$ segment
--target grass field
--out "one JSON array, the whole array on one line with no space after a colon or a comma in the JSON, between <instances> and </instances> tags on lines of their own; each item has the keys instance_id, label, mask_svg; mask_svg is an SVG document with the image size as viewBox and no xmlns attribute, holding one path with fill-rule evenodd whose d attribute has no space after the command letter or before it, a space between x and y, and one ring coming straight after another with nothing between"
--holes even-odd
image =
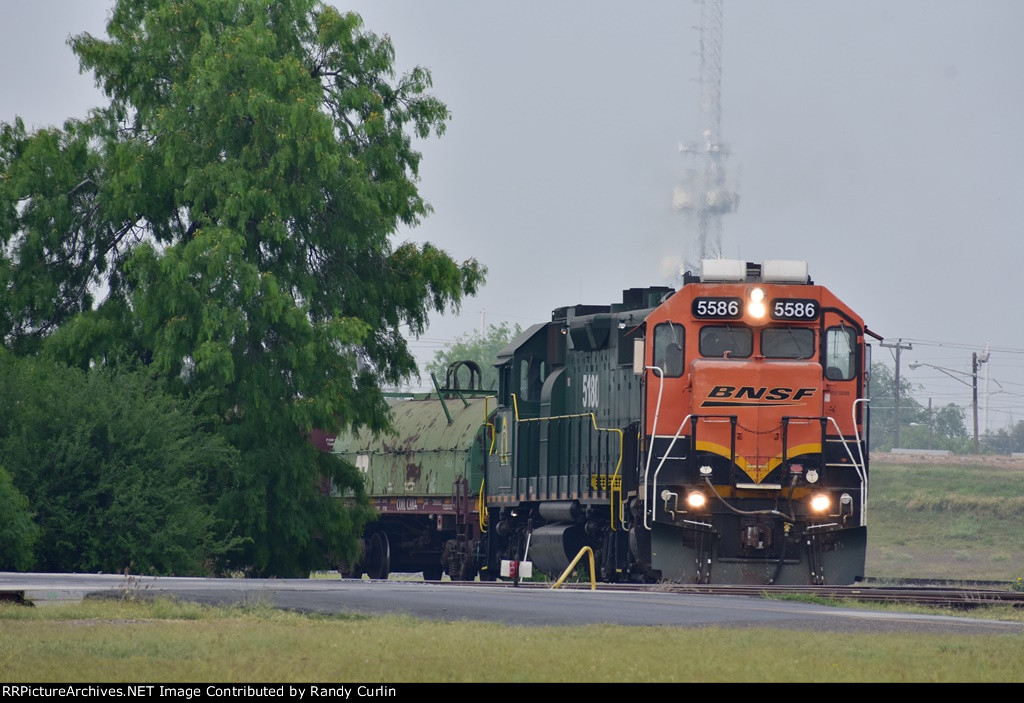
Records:
<instances>
[{"instance_id":1,"label":"grass field","mask_svg":"<svg viewBox=\"0 0 1024 703\"><path fill-rule=\"evenodd\" d=\"M565 627L516 627L487 623L424 621L401 617L316 616L282 612L263 607L216 609L187 604L89 601L79 604L34 609L0 604L0 680L7 682L249 683L268 682L371 683L598 682L1024 682L1024 658L1019 655L1024 640L1019 635L873 634L748 629L593 626Z\"/></svg>"},{"instance_id":2,"label":"grass field","mask_svg":"<svg viewBox=\"0 0 1024 703\"><path fill-rule=\"evenodd\" d=\"M972 464L961 456L962 463L937 464L933 462L897 463L875 457L872 463L869 499L867 576L879 578L920 578L1011 581L1024 576L1024 465L997 462Z\"/></svg>"}]
</instances>

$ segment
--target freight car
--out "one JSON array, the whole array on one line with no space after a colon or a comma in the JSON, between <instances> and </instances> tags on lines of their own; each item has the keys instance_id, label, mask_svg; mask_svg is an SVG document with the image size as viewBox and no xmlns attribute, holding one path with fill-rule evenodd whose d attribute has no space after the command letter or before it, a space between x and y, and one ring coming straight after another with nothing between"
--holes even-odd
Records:
<instances>
[{"instance_id":1,"label":"freight car","mask_svg":"<svg viewBox=\"0 0 1024 703\"><path fill-rule=\"evenodd\" d=\"M381 517L366 531L362 561L349 570L382 579L390 571L423 571L425 578L496 579L507 564L531 563L534 571L556 576L589 547L603 581L789 584L848 584L864 577L868 480L868 408L869 332L860 317L823 286L812 283L805 262L706 260L697 274L686 274L680 289L657 287L625 290L620 303L604 306L576 305L554 309L551 321L531 326L498 355L499 388L481 391L473 364L470 382L458 389L458 368L450 369L444 388L393 405L397 439L338 436L333 450L362 470Z\"/></svg>"}]
</instances>

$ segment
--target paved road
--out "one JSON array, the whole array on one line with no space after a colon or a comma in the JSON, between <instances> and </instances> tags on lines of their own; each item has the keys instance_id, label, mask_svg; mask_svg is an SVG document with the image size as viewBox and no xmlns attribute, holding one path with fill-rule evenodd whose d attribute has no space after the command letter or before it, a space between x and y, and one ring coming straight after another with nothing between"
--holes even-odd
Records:
<instances>
[{"instance_id":1,"label":"paved road","mask_svg":"<svg viewBox=\"0 0 1024 703\"><path fill-rule=\"evenodd\" d=\"M413 581L364 581L321 579L214 579L72 574L68 575L0 573L0 594L18 594L37 605L105 595L119 596L126 591L141 597L168 596L209 604L267 603L276 607L320 613L405 614L417 617L451 620L478 620L528 626L599 624L700 627L763 627L851 632L954 632L966 634L1024 633L1024 623L867 611L747 597L648 592L531 589L511 587L474 588L448 583L428 583Z\"/></svg>"}]
</instances>

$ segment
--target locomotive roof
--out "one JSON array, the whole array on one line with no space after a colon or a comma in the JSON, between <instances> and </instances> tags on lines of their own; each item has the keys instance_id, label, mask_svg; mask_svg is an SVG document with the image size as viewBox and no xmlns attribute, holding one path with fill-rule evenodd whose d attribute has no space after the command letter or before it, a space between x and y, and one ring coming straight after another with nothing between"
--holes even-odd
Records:
<instances>
[{"instance_id":1,"label":"locomotive roof","mask_svg":"<svg viewBox=\"0 0 1024 703\"><path fill-rule=\"evenodd\" d=\"M536 335L542 333L548 323L538 323L531 326L514 339L505 347L497 353L497 359L500 360L513 356L516 350L524 344L530 341Z\"/></svg>"}]
</instances>

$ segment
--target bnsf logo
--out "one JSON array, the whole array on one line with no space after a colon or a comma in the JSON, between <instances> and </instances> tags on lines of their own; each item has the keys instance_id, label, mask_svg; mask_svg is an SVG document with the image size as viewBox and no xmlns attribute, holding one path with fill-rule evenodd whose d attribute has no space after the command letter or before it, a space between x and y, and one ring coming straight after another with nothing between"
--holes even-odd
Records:
<instances>
[{"instance_id":1,"label":"bnsf logo","mask_svg":"<svg viewBox=\"0 0 1024 703\"><path fill-rule=\"evenodd\" d=\"M768 387L760 387L746 386L740 387L719 385L714 387L708 394L707 399L702 403L702 407L756 405L767 403L780 404L789 404L784 401L798 401L805 398L813 397L818 389L813 387L808 388Z\"/></svg>"}]
</instances>

